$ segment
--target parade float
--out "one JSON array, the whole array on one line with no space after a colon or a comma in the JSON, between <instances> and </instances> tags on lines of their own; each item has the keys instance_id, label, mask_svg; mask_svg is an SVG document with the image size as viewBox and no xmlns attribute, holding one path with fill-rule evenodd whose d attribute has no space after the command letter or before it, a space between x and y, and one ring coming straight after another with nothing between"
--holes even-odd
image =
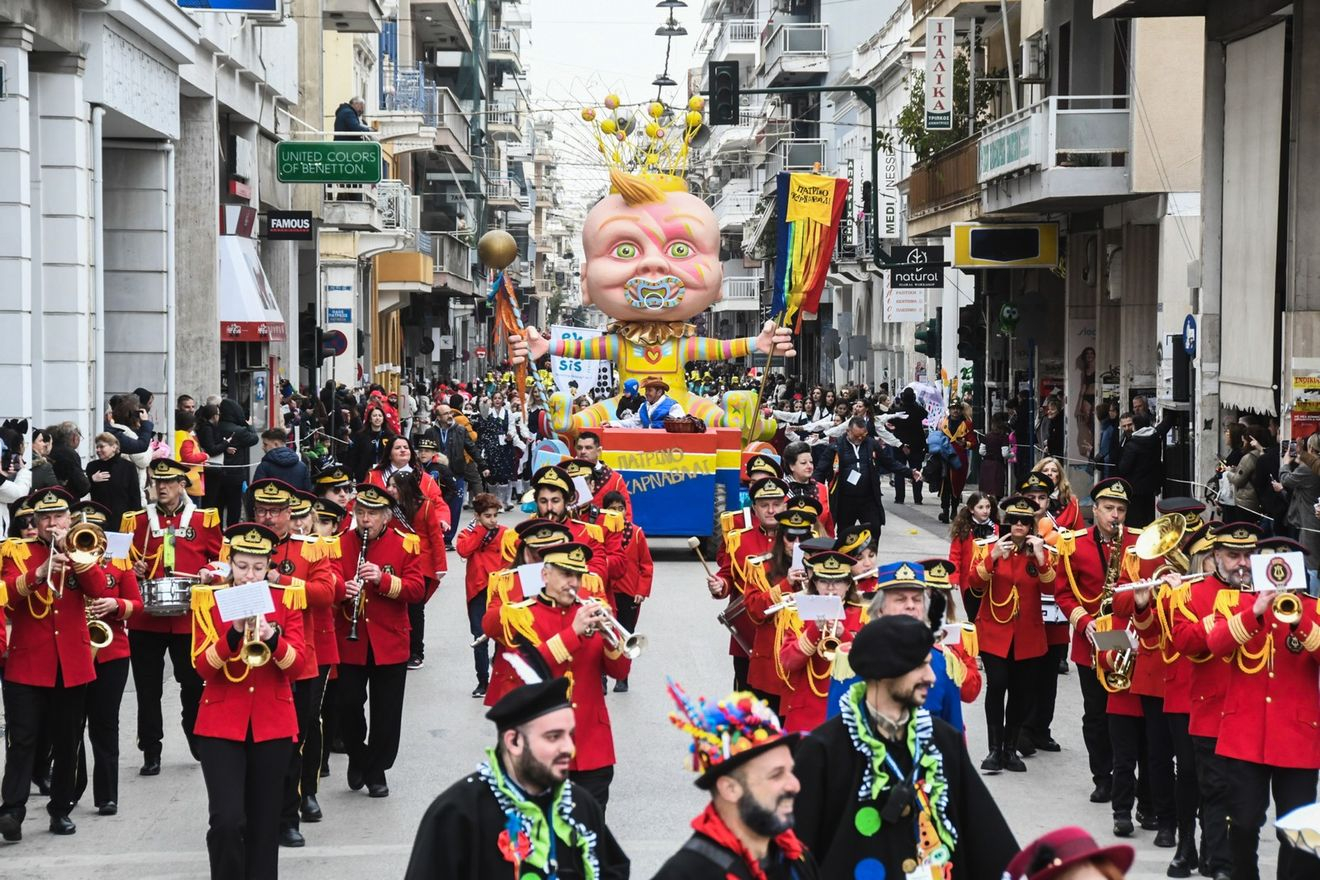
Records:
<instances>
[{"instance_id":1,"label":"parade float","mask_svg":"<svg viewBox=\"0 0 1320 880\"><path fill-rule=\"evenodd\" d=\"M546 339L535 326L522 326L511 283L502 272L518 256L499 232L489 234L478 249L483 262L497 273L490 292L500 341L506 343L524 388L527 364L548 356L612 362L620 386L615 395L574 412L571 396L561 391L549 396L550 428L567 441L586 429L602 434L605 463L621 473L632 495L635 520L651 535L713 535L723 509L738 506L739 475L746 446L774 440L779 428L762 408L761 393L747 389L728 390L716 401L691 391L686 383L689 363L755 359L764 378L774 357L794 357L792 324L816 309L845 200L847 181L816 174L780 174L776 210L778 237L772 315L755 337L724 339L699 336L692 320L723 298L719 226L711 206L690 192L685 178L691 142L703 124L704 99L694 96L679 113L658 102L629 110L612 94L598 108L584 108L582 118L591 128L609 176L609 192L587 212L582 233L581 299L609 318L605 334L587 340ZM630 380L662 390L665 403L642 410L640 428L620 426L619 391ZM541 456L554 456L553 446L542 449Z\"/></svg>"}]
</instances>

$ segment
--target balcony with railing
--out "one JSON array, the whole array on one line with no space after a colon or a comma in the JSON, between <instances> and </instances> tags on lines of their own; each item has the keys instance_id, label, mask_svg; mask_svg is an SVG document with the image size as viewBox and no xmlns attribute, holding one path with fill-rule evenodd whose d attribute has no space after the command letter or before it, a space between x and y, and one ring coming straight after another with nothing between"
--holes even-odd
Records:
<instances>
[{"instance_id":1,"label":"balcony with railing","mask_svg":"<svg viewBox=\"0 0 1320 880\"><path fill-rule=\"evenodd\" d=\"M488 181L486 191L487 201L490 207L503 210L517 210L523 207L523 196L522 189L516 181L508 178L493 178Z\"/></svg>"},{"instance_id":2,"label":"balcony with railing","mask_svg":"<svg viewBox=\"0 0 1320 880\"><path fill-rule=\"evenodd\" d=\"M448 51L471 52L473 48L473 40L469 23L468 4L455 0L410 0L411 23L414 35L424 47Z\"/></svg>"},{"instance_id":3,"label":"balcony with railing","mask_svg":"<svg viewBox=\"0 0 1320 880\"><path fill-rule=\"evenodd\" d=\"M436 108L435 147L451 158L456 167L468 173L473 172L474 162L470 149L471 132L469 117L452 91L445 87L437 87L436 92Z\"/></svg>"},{"instance_id":4,"label":"balcony with railing","mask_svg":"<svg viewBox=\"0 0 1320 880\"><path fill-rule=\"evenodd\" d=\"M739 179L726 184L713 206L719 229L723 232L739 228L752 216L760 197L758 193L751 191L749 181Z\"/></svg>"},{"instance_id":5,"label":"balcony with railing","mask_svg":"<svg viewBox=\"0 0 1320 880\"><path fill-rule=\"evenodd\" d=\"M763 192L768 194L774 191L776 184L776 176L780 171L801 172L812 171L818 163L823 167L827 165L827 140L820 138L784 138L775 143L766 156L766 182Z\"/></svg>"},{"instance_id":6,"label":"balcony with railing","mask_svg":"<svg viewBox=\"0 0 1320 880\"><path fill-rule=\"evenodd\" d=\"M907 215L909 222L961 206L979 204L981 189L977 175L977 156L980 138L975 136L963 140L917 164L912 168L907 181ZM955 218L959 220L974 219L976 214Z\"/></svg>"},{"instance_id":7,"label":"balcony with railing","mask_svg":"<svg viewBox=\"0 0 1320 880\"><path fill-rule=\"evenodd\" d=\"M487 130L493 139L500 140L522 141L522 117L517 106L509 103L492 103L487 106L486 116Z\"/></svg>"},{"instance_id":8,"label":"balcony with railing","mask_svg":"<svg viewBox=\"0 0 1320 880\"><path fill-rule=\"evenodd\" d=\"M761 305L761 288L764 280L760 274L736 277L724 277L722 288L723 298L712 306L712 312L747 311L758 311Z\"/></svg>"},{"instance_id":9,"label":"balcony with railing","mask_svg":"<svg viewBox=\"0 0 1320 880\"><path fill-rule=\"evenodd\" d=\"M325 228L344 231L379 232L384 227L380 201L381 187L397 181L383 181L379 184L328 184L323 187L322 223Z\"/></svg>"},{"instance_id":10,"label":"balcony with railing","mask_svg":"<svg viewBox=\"0 0 1320 880\"><path fill-rule=\"evenodd\" d=\"M465 240L447 232L438 232L431 235L432 242L431 253L434 264L434 273L433 286L439 292L451 294L470 296L476 292L472 269L472 250Z\"/></svg>"},{"instance_id":11,"label":"balcony with railing","mask_svg":"<svg viewBox=\"0 0 1320 880\"><path fill-rule=\"evenodd\" d=\"M387 56L381 63L381 79L380 110L373 114L381 142L389 143L394 154L433 149L438 115L439 98L437 86L426 79L424 68L421 64L411 68L398 68Z\"/></svg>"},{"instance_id":12,"label":"balcony with railing","mask_svg":"<svg viewBox=\"0 0 1320 880\"><path fill-rule=\"evenodd\" d=\"M512 72L520 74L523 72L521 58L520 35L518 30L509 28L495 28L490 33L490 41L488 59L492 65L504 67Z\"/></svg>"},{"instance_id":13,"label":"balcony with railing","mask_svg":"<svg viewBox=\"0 0 1320 880\"><path fill-rule=\"evenodd\" d=\"M767 85L799 84L816 79L829 73L829 62L828 25L823 23L789 23L768 25L762 40L763 66Z\"/></svg>"},{"instance_id":14,"label":"balcony with railing","mask_svg":"<svg viewBox=\"0 0 1320 880\"><path fill-rule=\"evenodd\" d=\"M915 46L925 45L926 19L930 17L949 17L963 19L975 17L984 19L988 5L993 7L993 16L997 19L999 11L998 3L987 4L986 0L911 0L912 16L911 44ZM1020 0L1007 0L1007 6L1011 10L1018 6Z\"/></svg>"},{"instance_id":15,"label":"balcony with railing","mask_svg":"<svg viewBox=\"0 0 1320 880\"><path fill-rule=\"evenodd\" d=\"M755 130L763 109L763 103L759 102L740 106L737 125L714 126L707 148L708 153L713 157L724 153L750 149L755 143Z\"/></svg>"},{"instance_id":16,"label":"balcony with railing","mask_svg":"<svg viewBox=\"0 0 1320 880\"><path fill-rule=\"evenodd\" d=\"M986 126L980 135L977 157L977 178L984 187L982 199L984 212L1098 207L1132 196L1128 157L1131 140L1131 124L1128 96L1073 96L1051 96Z\"/></svg>"},{"instance_id":17,"label":"balcony with railing","mask_svg":"<svg viewBox=\"0 0 1320 880\"><path fill-rule=\"evenodd\" d=\"M717 61L736 60L743 62L750 62L756 58L759 46L760 24L756 19L731 19L723 22L708 59Z\"/></svg>"}]
</instances>

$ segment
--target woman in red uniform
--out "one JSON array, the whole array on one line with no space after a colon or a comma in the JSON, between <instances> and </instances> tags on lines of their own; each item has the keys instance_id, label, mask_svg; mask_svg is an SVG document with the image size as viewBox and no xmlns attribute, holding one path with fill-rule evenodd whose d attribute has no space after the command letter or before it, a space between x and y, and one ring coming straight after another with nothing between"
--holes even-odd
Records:
<instances>
[{"instance_id":1,"label":"woman in red uniform","mask_svg":"<svg viewBox=\"0 0 1320 880\"><path fill-rule=\"evenodd\" d=\"M1071 530L1083 528L1085 524L1082 519L1079 503L1072 490L1070 484L1059 460L1052 457L1045 457L1038 461L1031 471L1049 479L1053 485L1048 504L1048 511L1056 528Z\"/></svg>"},{"instance_id":2,"label":"woman in red uniform","mask_svg":"<svg viewBox=\"0 0 1320 880\"><path fill-rule=\"evenodd\" d=\"M278 876L279 824L284 779L298 730L289 675L304 645L302 610L287 607L279 588L271 588L272 612L230 622L222 621L215 594L229 587L265 581L277 538L273 531L252 523L239 523L225 530L231 574L230 582L193 590L193 664L205 684L195 729L197 746L208 794L209 826L207 838L212 880L269 880ZM245 662L246 649L259 642L269 651L268 663Z\"/></svg>"},{"instance_id":3,"label":"woman in red uniform","mask_svg":"<svg viewBox=\"0 0 1320 880\"><path fill-rule=\"evenodd\" d=\"M749 688L778 712L781 694L787 691L778 670L778 648L786 629L795 630L794 637L800 630L800 621L791 609L783 608L767 613L768 609L780 603L783 597L804 588L807 581L805 566L793 568L794 549L799 543L812 537L815 517L807 510L787 510L777 515L778 526L769 553L762 557L748 558L746 590L744 594L747 617L756 625L748 673Z\"/></svg>"},{"instance_id":4,"label":"woman in red uniform","mask_svg":"<svg viewBox=\"0 0 1320 880\"><path fill-rule=\"evenodd\" d=\"M995 499L988 494L974 492L969 495L966 506L959 510L950 528L949 560L953 563L955 582L962 596L968 619L977 620L980 600L971 591L972 573L972 562L976 548L975 541L998 537L999 532Z\"/></svg>"},{"instance_id":5,"label":"woman in red uniform","mask_svg":"<svg viewBox=\"0 0 1320 880\"><path fill-rule=\"evenodd\" d=\"M107 579L105 597L87 601L89 616L100 620L110 627L113 641L107 646L94 651L96 678L89 683L86 698L86 723L93 759L92 783L94 803L99 815L117 815L119 742L119 711L130 668L130 651L125 621L133 615L142 613L143 605L138 582L132 569L121 571L104 558L98 566ZM94 501L84 501L74 508L74 521L91 523L106 529L109 511ZM75 801L80 798L88 782L85 749L80 749Z\"/></svg>"},{"instance_id":6,"label":"woman in red uniform","mask_svg":"<svg viewBox=\"0 0 1320 880\"><path fill-rule=\"evenodd\" d=\"M1003 521L1010 531L987 554L974 559L971 590L982 598L977 620L979 648L986 676L985 710L990 751L980 768L988 773L1026 771L1016 746L1021 728L1027 717L1038 659L1046 655L1046 639L1041 610L1041 589L1054 581L1053 558L1035 533L1035 508L1027 499L1015 495L1003 501Z\"/></svg>"},{"instance_id":7,"label":"woman in red uniform","mask_svg":"<svg viewBox=\"0 0 1320 880\"><path fill-rule=\"evenodd\" d=\"M808 572L806 591L809 595L839 596L844 604L844 619L823 624L815 620L806 622L799 636L787 631L780 647L780 662L787 676L786 687L781 704L781 719L787 732L809 732L825 722L828 695L838 649L850 643L867 618L853 578L852 568L857 560L841 552L828 551L812 555L805 560Z\"/></svg>"},{"instance_id":8,"label":"woman in red uniform","mask_svg":"<svg viewBox=\"0 0 1320 880\"><path fill-rule=\"evenodd\" d=\"M409 669L419 669L423 667L424 657L425 606L448 570L444 539L449 527L449 505L442 499L425 496L421 486L421 477L431 478L424 472L405 467L389 476L387 491L395 500L407 528L419 537L425 583L425 591L423 600L409 604L410 634L410 648Z\"/></svg>"},{"instance_id":9,"label":"woman in red uniform","mask_svg":"<svg viewBox=\"0 0 1320 880\"><path fill-rule=\"evenodd\" d=\"M335 583L333 604L328 607L312 607L313 633L304 633L304 639L313 641L318 667L318 686L320 690L320 723L309 725L304 742L299 806L301 821L314 823L322 820L322 812L317 798L320 776L329 776L328 751L325 747L326 730L337 736L337 719L332 710L336 696L329 688L331 671L339 662L338 646L335 625L335 614L346 598L346 582L338 564L330 566ZM318 498L313 502L312 531L327 547L326 554L331 560L340 558L339 525L346 515L344 508L328 498Z\"/></svg>"}]
</instances>

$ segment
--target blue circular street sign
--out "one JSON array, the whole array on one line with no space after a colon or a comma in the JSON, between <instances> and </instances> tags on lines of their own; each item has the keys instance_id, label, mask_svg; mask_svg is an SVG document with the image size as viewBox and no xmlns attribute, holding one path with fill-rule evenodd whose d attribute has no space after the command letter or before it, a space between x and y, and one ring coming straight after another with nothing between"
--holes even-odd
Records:
<instances>
[{"instance_id":1,"label":"blue circular street sign","mask_svg":"<svg viewBox=\"0 0 1320 880\"><path fill-rule=\"evenodd\" d=\"M1196 320L1193 315L1188 314L1184 321L1182 339L1183 346L1185 353L1188 357L1195 357L1197 348L1197 329Z\"/></svg>"}]
</instances>

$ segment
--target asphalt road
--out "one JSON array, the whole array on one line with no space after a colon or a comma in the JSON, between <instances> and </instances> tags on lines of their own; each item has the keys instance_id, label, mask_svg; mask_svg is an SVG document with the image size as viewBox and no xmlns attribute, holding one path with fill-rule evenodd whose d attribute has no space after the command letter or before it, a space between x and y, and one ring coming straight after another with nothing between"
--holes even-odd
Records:
<instances>
[{"instance_id":1,"label":"asphalt road","mask_svg":"<svg viewBox=\"0 0 1320 880\"><path fill-rule=\"evenodd\" d=\"M409 674L401 754L389 778L391 797L375 801L347 789L344 756L332 755L332 776L323 780L320 798L326 821L302 826L309 845L281 853L281 876L295 880L402 877L419 818L435 795L477 765L483 748L495 739L480 702L468 696L474 684L461 591L462 561L453 557L449 578L428 607L426 666ZM651 641L631 676L631 693L608 697L619 758L609 806L609 824L633 861L634 877L647 878L687 837L689 820L705 806L685 763L686 741L668 721L665 675L676 677L692 695L723 696L731 685L726 633L714 619L718 608L707 595L700 566L681 539L653 541L658 566L653 596L644 606L638 628ZM123 704L120 814L99 818L87 800L73 811L78 834L63 839L46 833L43 800L33 795L22 844L0 844L0 877L50 876L102 880L205 877L206 798L199 766L190 759L177 725L168 727L161 776L139 778L140 756L133 744L134 695L131 682ZM1064 751L1028 759L1028 773L991 776L987 781L1020 844L1063 824L1087 827L1103 843L1112 842L1108 807L1087 802L1090 785L1080 731L1080 699L1075 670L1062 680L1054 733ZM935 502L919 506L891 506L881 545L881 562L945 554L947 544ZM1138 831L1134 880L1161 878L1172 851L1152 847L1153 832ZM984 756L984 716L978 705L966 707L973 760ZM1276 849L1272 834L1262 841L1262 875L1272 876ZM167 685L166 719L177 718L177 692Z\"/></svg>"}]
</instances>

